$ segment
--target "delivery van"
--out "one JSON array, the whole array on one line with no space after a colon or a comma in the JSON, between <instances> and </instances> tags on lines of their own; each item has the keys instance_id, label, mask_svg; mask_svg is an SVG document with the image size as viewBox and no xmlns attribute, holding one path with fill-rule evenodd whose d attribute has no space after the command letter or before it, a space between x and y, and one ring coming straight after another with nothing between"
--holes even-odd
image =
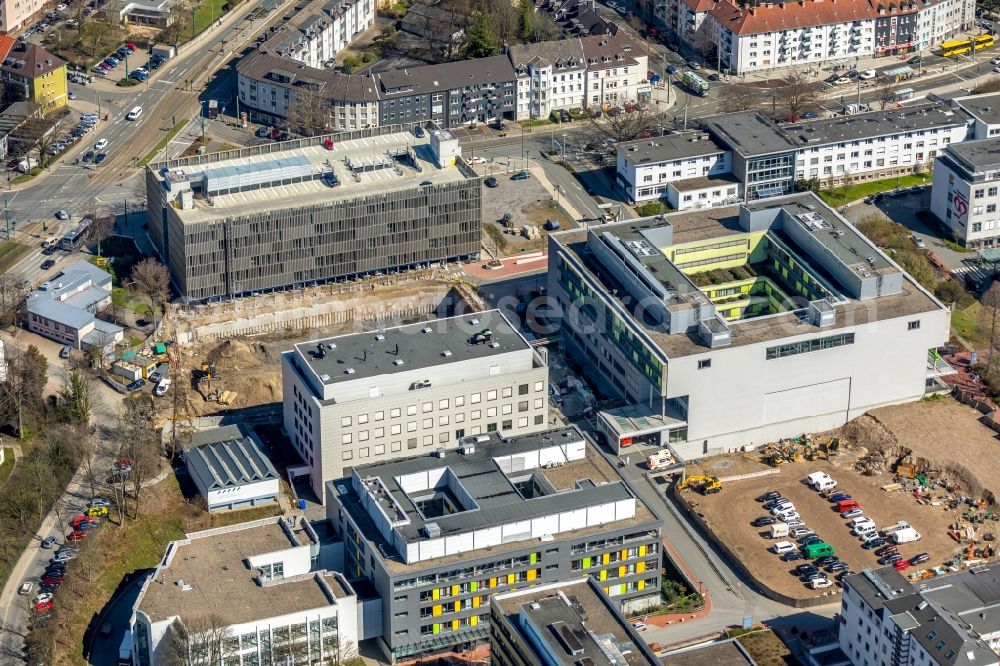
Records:
<instances>
[{"instance_id":1,"label":"delivery van","mask_svg":"<svg viewBox=\"0 0 1000 666\"><path fill-rule=\"evenodd\" d=\"M789 526L785 523L780 522L772 525L771 526L770 538L774 539L775 538L787 537L789 534Z\"/></svg>"},{"instance_id":2,"label":"delivery van","mask_svg":"<svg viewBox=\"0 0 1000 666\"><path fill-rule=\"evenodd\" d=\"M834 547L824 542L810 544L804 547L804 554L807 558L812 559L833 555L835 551Z\"/></svg>"}]
</instances>

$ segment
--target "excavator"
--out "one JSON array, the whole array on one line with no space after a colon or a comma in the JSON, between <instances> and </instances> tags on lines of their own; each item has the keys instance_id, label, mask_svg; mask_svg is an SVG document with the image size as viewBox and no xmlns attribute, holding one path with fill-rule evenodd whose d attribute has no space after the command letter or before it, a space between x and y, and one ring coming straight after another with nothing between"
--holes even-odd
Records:
<instances>
[{"instance_id":1,"label":"excavator","mask_svg":"<svg viewBox=\"0 0 1000 666\"><path fill-rule=\"evenodd\" d=\"M679 490L690 488L704 495L717 493L721 491L722 485L718 478L711 476L694 475L686 477L684 481L679 485Z\"/></svg>"}]
</instances>

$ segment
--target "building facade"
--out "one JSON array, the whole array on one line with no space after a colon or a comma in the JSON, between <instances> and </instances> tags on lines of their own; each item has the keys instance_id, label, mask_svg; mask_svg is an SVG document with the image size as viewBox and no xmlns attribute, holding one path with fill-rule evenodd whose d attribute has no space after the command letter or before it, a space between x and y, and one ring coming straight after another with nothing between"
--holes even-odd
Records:
<instances>
[{"instance_id":1,"label":"building facade","mask_svg":"<svg viewBox=\"0 0 1000 666\"><path fill-rule=\"evenodd\" d=\"M84 259L67 266L56 278L43 283L27 297L24 303L22 316L28 330L73 347L87 351L95 347L106 353L124 338L124 329L117 325L97 318L95 314L111 303L112 276Z\"/></svg>"},{"instance_id":2,"label":"building facade","mask_svg":"<svg viewBox=\"0 0 1000 666\"><path fill-rule=\"evenodd\" d=\"M193 433L189 446L184 451L184 460L189 476L204 499L209 512L224 510L229 511L278 502L280 492L278 472L263 451L257 437L248 426L241 424L223 426Z\"/></svg>"},{"instance_id":3,"label":"building facade","mask_svg":"<svg viewBox=\"0 0 1000 666\"><path fill-rule=\"evenodd\" d=\"M215 636L224 636L225 663L249 665L320 662L326 660L345 660L348 645L355 649L362 636L363 609L353 588L342 575L333 571L338 559L333 552L325 552L313 527L303 519L276 517L193 533L169 544L154 573L146 579L134 604L129 627L133 638L133 662L138 666L161 666L180 662L188 645L194 646ZM182 639L183 631L195 636L189 641Z\"/></svg>"},{"instance_id":4,"label":"building facade","mask_svg":"<svg viewBox=\"0 0 1000 666\"><path fill-rule=\"evenodd\" d=\"M958 242L969 248L992 248L1000 246L1000 160L1000 150L996 138L973 141L968 141L949 146L936 160L931 195L931 212L947 227Z\"/></svg>"},{"instance_id":5,"label":"building facade","mask_svg":"<svg viewBox=\"0 0 1000 666\"><path fill-rule=\"evenodd\" d=\"M380 647L391 663L486 643L490 632L490 597L495 594L587 577L593 578L616 605L630 612L659 604L661 523L579 431L571 427L504 439L497 432L466 438L460 450L356 467L350 479L326 484L328 517L345 542L345 566L348 578L366 578L377 590L383 605Z\"/></svg>"},{"instance_id":6,"label":"building facade","mask_svg":"<svg viewBox=\"0 0 1000 666\"><path fill-rule=\"evenodd\" d=\"M616 147L617 177L616 183L634 203L669 198L668 184L689 179L727 174L732 173L732 152L714 143L709 134L699 132L691 132L618 143ZM674 206L679 209L694 207L693 202L679 202L690 205Z\"/></svg>"},{"instance_id":7,"label":"building facade","mask_svg":"<svg viewBox=\"0 0 1000 666\"><path fill-rule=\"evenodd\" d=\"M421 139L392 127L359 134L310 138L148 165L146 176L152 238L180 294L197 301L310 284L385 271L474 258L479 254L481 215L481 178L460 159L458 141L447 131L431 130ZM379 150L373 149L366 136L379 136Z\"/></svg>"},{"instance_id":8,"label":"building facade","mask_svg":"<svg viewBox=\"0 0 1000 666\"><path fill-rule=\"evenodd\" d=\"M931 352L948 338L948 309L811 192L746 204L636 220L584 231L569 231L550 234L549 296L562 316L562 341L604 392L624 399L643 424L642 439L652 444L671 445L685 460L838 426L874 407L919 399L936 376L950 370L929 362ZM600 423L612 443L633 444L639 435L624 430L630 422L601 414Z\"/></svg>"},{"instance_id":9,"label":"building facade","mask_svg":"<svg viewBox=\"0 0 1000 666\"><path fill-rule=\"evenodd\" d=\"M917 587L893 568L869 570L846 577L838 628L841 651L856 665L881 666L954 666L960 664L983 666L995 666L1000 663L997 652L1000 647L1000 630L992 619L997 609L996 595L991 592L1000 581L997 566L983 566L933 579Z\"/></svg>"},{"instance_id":10,"label":"building facade","mask_svg":"<svg viewBox=\"0 0 1000 666\"><path fill-rule=\"evenodd\" d=\"M705 28L697 31L698 35L709 35L719 46L721 67L733 73L744 73L834 61L855 62L857 58L900 55L928 49L973 27L975 0L910 1L886 4L869 0L800 0L796 2L765 3L745 7L731 0L724 0L708 5L689 5L683 0L667 0L677 8L664 9L667 14L678 17L677 35L690 41L690 28L700 24L699 15L704 14Z\"/></svg>"},{"instance_id":11,"label":"building facade","mask_svg":"<svg viewBox=\"0 0 1000 666\"><path fill-rule=\"evenodd\" d=\"M468 315L297 344L283 356L284 427L292 443L309 468L310 483L321 499L325 482L349 475L352 467L411 456L431 450L456 448L464 437L499 431L509 436L547 429L547 364L544 356L532 348L497 309Z\"/></svg>"},{"instance_id":12,"label":"building facade","mask_svg":"<svg viewBox=\"0 0 1000 666\"><path fill-rule=\"evenodd\" d=\"M47 113L60 109L68 105L67 62L38 45L25 41L17 40L5 55L0 70L0 78L7 86L18 90L23 99L35 102Z\"/></svg>"},{"instance_id":13,"label":"building facade","mask_svg":"<svg viewBox=\"0 0 1000 666\"><path fill-rule=\"evenodd\" d=\"M259 48L283 58L291 59L313 68L322 68L352 41L356 36L374 23L375 13L375 0L355 0L348 2L341 0L316 0L302 9L281 25L274 28Z\"/></svg>"}]
</instances>

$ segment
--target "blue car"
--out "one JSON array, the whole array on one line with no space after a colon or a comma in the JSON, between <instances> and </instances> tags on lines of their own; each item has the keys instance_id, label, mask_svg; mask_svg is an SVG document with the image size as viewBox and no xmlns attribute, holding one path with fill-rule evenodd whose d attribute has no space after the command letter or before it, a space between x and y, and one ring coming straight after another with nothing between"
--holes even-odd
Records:
<instances>
[{"instance_id":1,"label":"blue car","mask_svg":"<svg viewBox=\"0 0 1000 666\"><path fill-rule=\"evenodd\" d=\"M106 158L107 157L106 153L99 153L94 159L94 164L99 164L103 162Z\"/></svg>"}]
</instances>

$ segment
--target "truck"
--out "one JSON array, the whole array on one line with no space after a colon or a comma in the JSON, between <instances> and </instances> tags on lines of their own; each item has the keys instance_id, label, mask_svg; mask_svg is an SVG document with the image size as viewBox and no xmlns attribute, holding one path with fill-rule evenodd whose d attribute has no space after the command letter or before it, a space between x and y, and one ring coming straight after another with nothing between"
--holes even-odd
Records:
<instances>
[{"instance_id":1,"label":"truck","mask_svg":"<svg viewBox=\"0 0 1000 666\"><path fill-rule=\"evenodd\" d=\"M18 162L17 166L17 170L23 173L27 173L38 166L38 160L33 157L26 157Z\"/></svg>"},{"instance_id":2,"label":"truck","mask_svg":"<svg viewBox=\"0 0 1000 666\"><path fill-rule=\"evenodd\" d=\"M666 450L661 450L647 457L647 468L650 470L662 469L674 465L676 461L672 454Z\"/></svg>"},{"instance_id":3,"label":"truck","mask_svg":"<svg viewBox=\"0 0 1000 666\"><path fill-rule=\"evenodd\" d=\"M213 119L217 117L219 112L219 108L218 101L214 99L210 99L208 102L207 117Z\"/></svg>"},{"instance_id":4,"label":"truck","mask_svg":"<svg viewBox=\"0 0 1000 666\"><path fill-rule=\"evenodd\" d=\"M772 525L771 526L770 538L774 539L776 538L787 537L789 534L789 526L785 523L779 522Z\"/></svg>"},{"instance_id":5,"label":"truck","mask_svg":"<svg viewBox=\"0 0 1000 666\"><path fill-rule=\"evenodd\" d=\"M921 534L919 533L911 527L905 527L907 528L898 529L889 535L892 541L896 544L902 544L912 542L921 539Z\"/></svg>"},{"instance_id":6,"label":"truck","mask_svg":"<svg viewBox=\"0 0 1000 666\"><path fill-rule=\"evenodd\" d=\"M131 666L132 662L132 633L130 629L127 629L120 644L118 652L118 666Z\"/></svg>"}]
</instances>

